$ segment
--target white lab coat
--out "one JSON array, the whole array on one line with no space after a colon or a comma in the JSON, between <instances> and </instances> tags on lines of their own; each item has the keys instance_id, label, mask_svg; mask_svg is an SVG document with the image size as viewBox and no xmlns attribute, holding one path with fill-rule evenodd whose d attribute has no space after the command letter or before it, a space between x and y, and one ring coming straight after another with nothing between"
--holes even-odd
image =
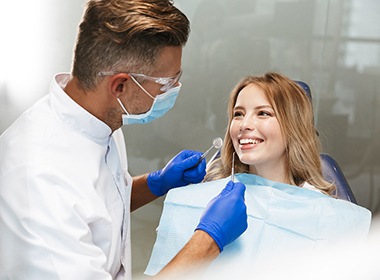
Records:
<instances>
[{"instance_id":1,"label":"white lab coat","mask_svg":"<svg viewBox=\"0 0 380 280\"><path fill-rule=\"evenodd\" d=\"M115 131L111 136L111 130L107 125L89 113L72 100L62 89L68 80L69 74L57 74L52 83L49 95L44 97L18 118L12 126L1 135L0 140L0 279L82 279L131 279L130 232L130 196L132 179L127 170L127 159L124 139L121 130Z\"/></svg>"}]
</instances>

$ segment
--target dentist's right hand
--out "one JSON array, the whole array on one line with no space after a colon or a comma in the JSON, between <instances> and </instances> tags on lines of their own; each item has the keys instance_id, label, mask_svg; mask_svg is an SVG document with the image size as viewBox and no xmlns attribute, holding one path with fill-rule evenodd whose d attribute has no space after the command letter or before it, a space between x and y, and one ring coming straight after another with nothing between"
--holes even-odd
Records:
<instances>
[{"instance_id":1,"label":"dentist's right hand","mask_svg":"<svg viewBox=\"0 0 380 280\"><path fill-rule=\"evenodd\" d=\"M214 240L222 253L224 247L238 238L247 228L247 215L244 194L246 189L245 185L239 182L233 183L235 182L230 181L218 196L211 200L207 206L196 229L206 231Z\"/></svg>"}]
</instances>

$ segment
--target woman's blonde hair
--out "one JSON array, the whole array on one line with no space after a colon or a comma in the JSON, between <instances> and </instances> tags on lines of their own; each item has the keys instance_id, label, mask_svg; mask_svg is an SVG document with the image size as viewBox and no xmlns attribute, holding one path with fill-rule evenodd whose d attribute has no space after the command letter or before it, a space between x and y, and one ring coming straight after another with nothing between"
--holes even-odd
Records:
<instances>
[{"instance_id":1,"label":"woman's blonde hair","mask_svg":"<svg viewBox=\"0 0 380 280\"><path fill-rule=\"evenodd\" d=\"M233 116L233 110L238 96L242 89L249 85L254 84L262 89L271 106L273 107L286 143L286 174L290 182L294 182L298 186L305 182L307 182L327 194L332 194L335 189L334 185L324 180L322 174L320 157L321 145L314 124L313 110L311 102L305 92L299 87L297 83L282 75L277 73L267 73L262 76L249 76L241 80L231 92L228 105L228 123L220 158L216 159L208 168L205 181L209 181L226 177L231 175L231 171L232 157L235 150L230 136L229 129ZM238 157L235 157L235 164L234 168L236 173L249 173L249 166L241 162Z\"/></svg>"}]
</instances>

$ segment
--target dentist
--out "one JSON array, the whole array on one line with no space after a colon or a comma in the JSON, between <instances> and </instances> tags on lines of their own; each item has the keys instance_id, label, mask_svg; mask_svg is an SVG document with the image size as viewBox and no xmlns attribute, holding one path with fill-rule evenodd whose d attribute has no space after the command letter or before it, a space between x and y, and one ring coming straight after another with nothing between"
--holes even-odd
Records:
<instances>
[{"instance_id":1,"label":"dentist","mask_svg":"<svg viewBox=\"0 0 380 280\"><path fill-rule=\"evenodd\" d=\"M122 125L147 123L165 114L174 104L180 89L182 47L187 43L189 31L189 20L168 0L89 0L77 36L71 73L56 74L51 84L49 93L21 115L0 137L0 279L131 279L130 212L165 194L171 189L202 181L205 175L205 161L194 167L200 158L200 151L182 151L161 170L132 178L129 173L124 139L121 129ZM237 238L248 227L244 197L245 186L240 183L229 182L224 190L210 202L189 242L157 277L180 275L186 269L198 264L213 260L225 246Z\"/></svg>"}]
</instances>

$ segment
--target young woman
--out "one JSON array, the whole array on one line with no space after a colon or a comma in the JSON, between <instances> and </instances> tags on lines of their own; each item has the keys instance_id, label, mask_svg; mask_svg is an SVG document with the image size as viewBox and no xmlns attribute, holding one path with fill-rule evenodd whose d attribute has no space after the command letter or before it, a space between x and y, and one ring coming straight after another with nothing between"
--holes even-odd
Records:
<instances>
[{"instance_id":1,"label":"young woman","mask_svg":"<svg viewBox=\"0 0 380 280\"><path fill-rule=\"evenodd\" d=\"M210 201L231 179L247 186L244 195L247 211L247 230L224 250L208 267L213 273L227 267L229 271L239 271L231 268L231 261L239 267L254 272L261 262L274 259L281 260L284 256L288 259L293 252L302 252L308 255L314 255L327 246L333 246L344 238L351 237L356 239L349 241L361 241L367 237L372 214L366 209L348 201L336 199L334 194L335 186L323 179L320 158L320 143L314 126L312 105L306 94L295 82L280 74L268 73L258 77L249 76L240 81L231 93L228 108L229 120L220 157L212 162L207 170L205 182L171 190L167 194L151 258L146 271L147 275L153 275L160 271L191 237L193 229ZM221 217L225 216L224 207L218 207L217 212ZM234 176L230 175L234 161Z\"/></svg>"},{"instance_id":2,"label":"young woman","mask_svg":"<svg viewBox=\"0 0 380 280\"><path fill-rule=\"evenodd\" d=\"M316 190L331 195L335 189L334 185L324 180L322 176L320 157L320 143L314 126L312 105L308 97L296 83L283 75L276 73L267 73L262 76L249 76L240 81L231 93L228 106L228 113L229 119L220 158L216 159L209 168L204 181L209 181L224 178L231 174L232 158L235 154L235 173L251 173L273 181Z\"/></svg>"}]
</instances>

